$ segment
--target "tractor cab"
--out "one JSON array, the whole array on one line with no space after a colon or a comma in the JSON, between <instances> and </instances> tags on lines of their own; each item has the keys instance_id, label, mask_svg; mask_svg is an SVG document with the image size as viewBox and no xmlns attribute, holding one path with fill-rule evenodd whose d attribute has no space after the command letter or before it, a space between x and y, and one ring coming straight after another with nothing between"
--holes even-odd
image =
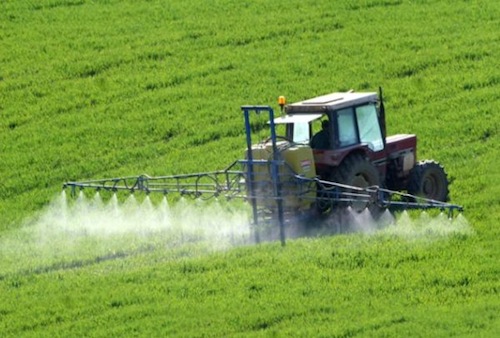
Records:
<instances>
[{"instance_id":1,"label":"tractor cab","mask_svg":"<svg viewBox=\"0 0 500 338\"><path fill-rule=\"evenodd\" d=\"M318 172L323 176L328 176L329 168L337 166L354 150L358 149L372 160L377 160L385 157L385 122L378 105L376 93L361 93L348 92L344 93L333 93L284 106L285 115L274 119L277 125L284 124L286 137L293 142L309 144L313 149ZM319 143L315 140L320 138L324 138ZM323 141L326 136L328 138L327 142Z\"/></svg>"},{"instance_id":2,"label":"tractor cab","mask_svg":"<svg viewBox=\"0 0 500 338\"><path fill-rule=\"evenodd\" d=\"M339 149L356 145L365 145L374 152L380 151L384 149L383 129L384 123L380 123L379 110L377 106L377 93L356 93L348 92L346 93L334 93L288 105L284 108L286 115L275 119L275 124L287 124L286 131L286 137L298 143L311 142L315 134L321 131L321 125L326 125L330 140L330 147L320 150L330 150ZM317 121L328 121L326 124Z\"/></svg>"},{"instance_id":3,"label":"tractor cab","mask_svg":"<svg viewBox=\"0 0 500 338\"><path fill-rule=\"evenodd\" d=\"M329 132L331 136L331 144L329 149L338 149L358 144L364 144L375 152L384 149L383 129L384 123L380 119L376 93L335 93L289 105L284 109L287 114L274 120L276 124L289 124L286 131L286 136L296 142L311 141L315 133L320 131L320 123L314 124L317 120L329 121Z\"/></svg>"}]
</instances>

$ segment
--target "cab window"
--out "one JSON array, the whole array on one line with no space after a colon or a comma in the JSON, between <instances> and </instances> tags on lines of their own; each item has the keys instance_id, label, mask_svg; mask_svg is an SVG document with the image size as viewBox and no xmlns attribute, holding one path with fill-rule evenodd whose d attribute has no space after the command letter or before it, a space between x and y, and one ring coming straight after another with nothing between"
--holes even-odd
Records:
<instances>
[{"instance_id":1,"label":"cab window","mask_svg":"<svg viewBox=\"0 0 500 338\"><path fill-rule=\"evenodd\" d=\"M356 108L356 115L359 128L359 135L361 143L366 143L370 149L374 151L378 151L382 150L384 146L376 109L375 104L371 104L362 106Z\"/></svg>"},{"instance_id":2,"label":"cab window","mask_svg":"<svg viewBox=\"0 0 500 338\"><path fill-rule=\"evenodd\" d=\"M309 123L294 123L293 128L294 128L293 133L293 141L297 143L301 143L308 144L310 139L310 132Z\"/></svg>"},{"instance_id":3,"label":"cab window","mask_svg":"<svg viewBox=\"0 0 500 338\"><path fill-rule=\"evenodd\" d=\"M339 147L344 147L356 144L358 143L358 138L356 130L356 126L352 107L341 110L337 112L338 130L338 135Z\"/></svg>"}]
</instances>

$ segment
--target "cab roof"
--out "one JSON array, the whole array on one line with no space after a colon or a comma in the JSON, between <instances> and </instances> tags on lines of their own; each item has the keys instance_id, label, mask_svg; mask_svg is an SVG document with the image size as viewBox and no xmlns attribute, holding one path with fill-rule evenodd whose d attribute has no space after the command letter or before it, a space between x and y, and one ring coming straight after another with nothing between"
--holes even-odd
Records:
<instances>
[{"instance_id":1,"label":"cab roof","mask_svg":"<svg viewBox=\"0 0 500 338\"><path fill-rule=\"evenodd\" d=\"M333 111L349 107L377 101L377 92L335 92L329 94L320 96L302 101L286 105L284 111L288 114L315 113L323 113L329 111Z\"/></svg>"}]
</instances>

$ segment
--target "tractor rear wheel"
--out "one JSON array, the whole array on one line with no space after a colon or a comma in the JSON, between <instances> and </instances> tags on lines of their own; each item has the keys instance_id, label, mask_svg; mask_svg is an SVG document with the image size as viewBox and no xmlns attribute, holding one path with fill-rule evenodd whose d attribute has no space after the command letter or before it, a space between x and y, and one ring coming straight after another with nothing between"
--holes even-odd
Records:
<instances>
[{"instance_id":1,"label":"tractor rear wheel","mask_svg":"<svg viewBox=\"0 0 500 338\"><path fill-rule=\"evenodd\" d=\"M380 186L380 176L375 166L361 155L359 154L354 154L347 157L334 172L331 179L334 182L364 188L372 186ZM358 202L353 202L352 207L355 211L359 212L363 211L366 207L370 207L370 205L363 201Z\"/></svg>"},{"instance_id":2,"label":"tractor rear wheel","mask_svg":"<svg viewBox=\"0 0 500 338\"><path fill-rule=\"evenodd\" d=\"M425 198L444 202L448 201L448 196L449 192L448 187L449 184L445 170L440 164L432 160L428 160L417 163L410 172L410 176L408 186L408 193L414 195Z\"/></svg>"}]
</instances>

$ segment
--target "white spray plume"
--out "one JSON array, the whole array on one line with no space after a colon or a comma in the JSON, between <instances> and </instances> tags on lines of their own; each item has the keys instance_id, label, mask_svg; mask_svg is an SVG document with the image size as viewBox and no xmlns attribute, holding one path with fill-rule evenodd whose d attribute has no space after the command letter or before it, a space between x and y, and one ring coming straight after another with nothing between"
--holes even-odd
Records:
<instances>
[{"instance_id":1,"label":"white spray plume","mask_svg":"<svg viewBox=\"0 0 500 338\"><path fill-rule=\"evenodd\" d=\"M36 216L29 220L19 229L2 237L0 241L0 270L6 272L18 269L31 270L43 265L48 266L69 262L117 257L159 249L167 250L178 249L188 245L202 247L204 252L222 250L241 245L252 244L248 209L243 206L233 206L217 201L188 201L182 198L171 207L165 196L158 205L154 205L149 196L145 196L141 203L132 194L121 204L115 194L107 201L103 201L99 193L89 200L81 191L75 201L69 201L64 192Z\"/></svg>"},{"instance_id":2,"label":"white spray plume","mask_svg":"<svg viewBox=\"0 0 500 338\"><path fill-rule=\"evenodd\" d=\"M381 231L382 234L386 234L395 235L409 240L422 239L428 239L432 240L450 236L451 235L473 235L473 230L469 223L463 215L459 214L454 218L449 219L443 211L436 216L431 216L425 211L422 212L418 218L412 218L407 211L403 211L397 218L395 222Z\"/></svg>"},{"instance_id":3,"label":"white spray plume","mask_svg":"<svg viewBox=\"0 0 500 338\"><path fill-rule=\"evenodd\" d=\"M182 198L171 207L165 197L156 206L147 195L141 203L131 194L122 204L114 194L108 201L103 201L99 193L89 200L81 191L75 201L69 201L64 191L49 206L19 229L3 236L0 240L0 269L4 274L21 270L29 271L44 266L67 266L67 262L95 261L155 250L182 250L187 246L201 246L204 252L226 249L241 245L252 244L255 238L250 227L250 211L247 205L239 205L217 200L209 202L200 200L190 201ZM341 212L334 213L318 228L294 224L287 225L286 234L287 239L302 236L314 236L350 232L396 236L410 240L422 238L441 238L456 234L471 234L472 230L468 222L461 214L451 220L442 213L436 217L430 217L425 211L418 219L412 219L407 212L403 212L396 218L387 210L375 221L368 210L358 213L349 208ZM261 236L261 240L278 239L277 227L273 227L270 237Z\"/></svg>"}]
</instances>

